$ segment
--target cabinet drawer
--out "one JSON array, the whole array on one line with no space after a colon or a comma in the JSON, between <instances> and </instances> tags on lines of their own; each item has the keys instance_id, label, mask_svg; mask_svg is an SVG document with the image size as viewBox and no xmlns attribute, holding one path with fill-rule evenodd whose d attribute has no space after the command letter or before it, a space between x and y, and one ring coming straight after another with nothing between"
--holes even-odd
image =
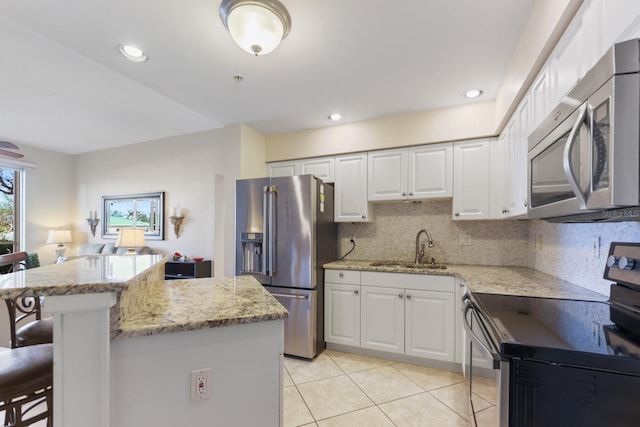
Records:
<instances>
[{"instance_id":1,"label":"cabinet drawer","mask_svg":"<svg viewBox=\"0 0 640 427\"><path fill-rule=\"evenodd\" d=\"M325 272L325 282L335 283L350 284L359 285L361 277L361 272L352 270L340 270L326 269Z\"/></svg>"},{"instance_id":2,"label":"cabinet drawer","mask_svg":"<svg viewBox=\"0 0 640 427\"><path fill-rule=\"evenodd\" d=\"M370 286L375 286L402 289L412 289L428 291L455 292L455 279L453 276L416 274L374 272L364 271L362 274L362 284Z\"/></svg>"}]
</instances>

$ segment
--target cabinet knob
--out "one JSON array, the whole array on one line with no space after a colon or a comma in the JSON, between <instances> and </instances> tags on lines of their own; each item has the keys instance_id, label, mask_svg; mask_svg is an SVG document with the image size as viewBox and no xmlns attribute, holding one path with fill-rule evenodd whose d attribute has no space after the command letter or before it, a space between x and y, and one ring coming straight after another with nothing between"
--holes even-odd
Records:
<instances>
[{"instance_id":1,"label":"cabinet knob","mask_svg":"<svg viewBox=\"0 0 640 427\"><path fill-rule=\"evenodd\" d=\"M528 206L528 202L525 200L523 203L525 208L526 207Z\"/></svg>"},{"instance_id":2,"label":"cabinet knob","mask_svg":"<svg viewBox=\"0 0 640 427\"><path fill-rule=\"evenodd\" d=\"M410 191L409 196L413 196L415 194L411 192Z\"/></svg>"},{"instance_id":3,"label":"cabinet knob","mask_svg":"<svg viewBox=\"0 0 640 427\"><path fill-rule=\"evenodd\" d=\"M406 196L407 195L404 191L402 194L402 196Z\"/></svg>"},{"instance_id":4,"label":"cabinet knob","mask_svg":"<svg viewBox=\"0 0 640 427\"><path fill-rule=\"evenodd\" d=\"M360 216L363 218L361 219L366 219L366 216L364 215Z\"/></svg>"},{"instance_id":5,"label":"cabinet knob","mask_svg":"<svg viewBox=\"0 0 640 427\"><path fill-rule=\"evenodd\" d=\"M411 294L407 294L406 298L409 299L411 299Z\"/></svg>"},{"instance_id":6,"label":"cabinet knob","mask_svg":"<svg viewBox=\"0 0 640 427\"><path fill-rule=\"evenodd\" d=\"M339 275L340 278L343 278L344 277L344 273L342 272L340 272Z\"/></svg>"},{"instance_id":7,"label":"cabinet knob","mask_svg":"<svg viewBox=\"0 0 640 427\"><path fill-rule=\"evenodd\" d=\"M453 214L457 217L461 216L460 215L460 212L456 212Z\"/></svg>"},{"instance_id":8,"label":"cabinet knob","mask_svg":"<svg viewBox=\"0 0 640 427\"><path fill-rule=\"evenodd\" d=\"M354 294L357 295L359 294L359 290L354 290Z\"/></svg>"},{"instance_id":9,"label":"cabinet knob","mask_svg":"<svg viewBox=\"0 0 640 427\"><path fill-rule=\"evenodd\" d=\"M403 294L401 293L399 293L398 296L399 298L403 298Z\"/></svg>"}]
</instances>

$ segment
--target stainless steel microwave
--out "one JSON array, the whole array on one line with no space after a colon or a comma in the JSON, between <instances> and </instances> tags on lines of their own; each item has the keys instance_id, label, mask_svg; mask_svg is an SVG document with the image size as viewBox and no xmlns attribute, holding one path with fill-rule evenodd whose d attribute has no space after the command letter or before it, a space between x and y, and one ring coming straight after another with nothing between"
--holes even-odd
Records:
<instances>
[{"instance_id":1,"label":"stainless steel microwave","mask_svg":"<svg viewBox=\"0 0 640 427\"><path fill-rule=\"evenodd\" d=\"M529 218L563 217L582 213L597 212L606 220L609 209L640 206L640 39L635 39L615 44L572 89L553 111L529 137L528 168Z\"/></svg>"}]
</instances>

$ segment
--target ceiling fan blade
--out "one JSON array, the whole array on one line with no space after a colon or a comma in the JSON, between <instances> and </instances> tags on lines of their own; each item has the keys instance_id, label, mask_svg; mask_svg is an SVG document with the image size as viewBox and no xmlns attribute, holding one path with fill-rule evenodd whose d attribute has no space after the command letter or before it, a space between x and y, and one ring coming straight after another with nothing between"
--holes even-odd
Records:
<instances>
[{"instance_id":1,"label":"ceiling fan blade","mask_svg":"<svg viewBox=\"0 0 640 427\"><path fill-rule=\"evenodd\" d=\"M7 148L12 149L19 150L19 147L16 145L10 142L4 141L0 141L0 148Z\"/></svg>"},{"instance_id":2,"label":"ceiling fan blade","mask_svg":"<svg viewBox=\"0 0 640 427\"><path fill-rule=\"evenodd\" d=\"M13 158L18 159L22 158L25 156L23 154L17 153L11 151L5 150L0 148L0 156L4 156Z\"/></svg>"}]
</instances>

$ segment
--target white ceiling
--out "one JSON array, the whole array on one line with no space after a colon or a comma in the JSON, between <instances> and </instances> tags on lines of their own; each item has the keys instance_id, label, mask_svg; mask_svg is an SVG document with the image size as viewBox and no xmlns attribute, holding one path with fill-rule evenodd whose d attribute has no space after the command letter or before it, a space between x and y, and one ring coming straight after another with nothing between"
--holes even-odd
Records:
<instances>
[{"instance_id":1,"label":"white ceiling","mask_svg":"<svg viewBox=\"0 0 640 427\"><path fill-rule=\"evenodd\" d=\"M344 115L343 123L383 116L463 104L462 92L479 87L486 93L479 101L493 100L535 0L282 0L292 17L292 30L275 52L255 58L237 47L219 19L219 0L3 0L0 4L0 140L74 154L243 123L263 133L272 134L333 125L326 117L336 110ZM125 61L117 52L117 44L135 44L147 52L150 61L140 64ZM234 81L236 73L245 77L241 84Z\"/></svg>"}]
</instances>

